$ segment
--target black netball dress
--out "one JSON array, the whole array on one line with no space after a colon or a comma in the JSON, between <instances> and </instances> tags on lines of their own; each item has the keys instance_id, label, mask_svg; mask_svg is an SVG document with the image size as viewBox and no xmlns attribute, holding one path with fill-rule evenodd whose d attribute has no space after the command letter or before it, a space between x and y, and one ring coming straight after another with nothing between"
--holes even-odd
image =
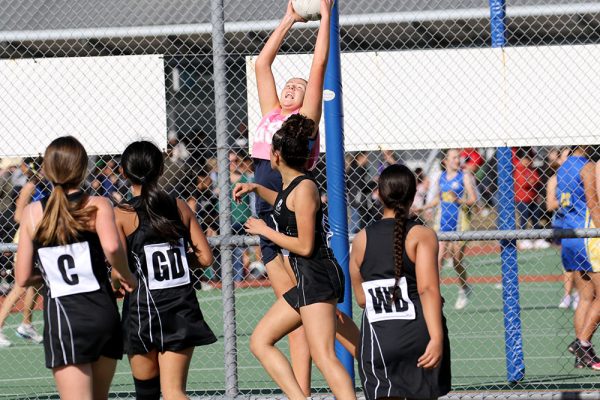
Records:
<instances>
[{"instance_id":1,"label":"black netball dress","mask_svg":"<svg viewBox=\"0 0 600 400\"><path fill-rule=\"evenodd\" d=\"M127 237L128 256L130 268L138 279L138 288L125 296L123 308L123 332L125 351L130 355L147 353L152 350L165 351L179 351L190 347L214 343L217 339L203 318L193 286L186 256L188 245L186 228L181 221L177 222L181 237L176 243L169 243L153 230L147 214L139 205L138 198L133 198L131 205L138 217L138 228ZM172 207L178 207L174 198Z\"/></svg>"},{"instance_id":2,"label":"black netball dress","mask_svg":"<svg viewBox=\"0 0 600 400\"><path fill-rule=\"evenodd\" d=\"M400 294L394 305L392 299L394 283L394 219L383 219L374 223L366 228L367 243L363 262L360 269L366 302L361 325L361 335L358 352L359 371L366 399L371 400L383 397L396 397L420 399L436 398L449 392L451 380L450 359L450 349L445 319L443 317L444 345L442 362L438 368L428 370L417 367L418 358L424 353L430 339L417 289L415 265L404 251L403 256L403 275L399 282ZM417 223L409 220L406 225L406 235Z\"/></svg>"},{"instance_id":3,"label":"black netball dress","mask_svg":"<svg viewBox=\"0 0 600 400\"><path fill-rule=\"evenodd\" d=\"M98 235L94 232L85 231L79 233L77 237L65 245L42 245L35 241L33 243L36 257L45 282L44 301L44 327L43 338L46 366L50 368L74 364L83 364L96 361L101 356L117 359L122 358L123 348L118 310L110 282L109 273ZM83 191L68 196L69 201L79 201L83 195ZM42 199L42 207L46 207L47 199Z\"/></svg>"},{"instance_id":4,"label":"black netball dress","mask_svg":"<svg viewBox=\"0 0 600 400\"><path fill-rule=\"evenodd\" d=\"M283 295L284 299L294 308L298 308L315 303L336 299L342 303L344 292L344 275L331 250L328 248L326 234L323 227L323 214L321 206L316 215L314 245L313 252L308 258L289 252L289 260L295 275L298 284ZM298 233L295 213L287 208L286 202L289 195L304 179L312 179L305 174L294 179L276 198L273 214L273 220L277 230L289 236L297 237Z\"/></svg>"}]
</instances>

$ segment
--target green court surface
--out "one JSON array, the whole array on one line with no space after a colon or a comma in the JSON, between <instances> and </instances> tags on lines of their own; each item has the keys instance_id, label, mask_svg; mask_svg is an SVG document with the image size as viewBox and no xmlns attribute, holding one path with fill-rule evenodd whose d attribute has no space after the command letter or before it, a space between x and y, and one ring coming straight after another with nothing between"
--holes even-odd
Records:
<instances>
[{"instance_id":1,"label":"green court surface","mask_svg":"<svg viewBox=\"0 0 600 400\"><path fill-rule=\"evenodd\" d=\"M454 391L522 390L570 390L580 388L592 389L600 387L600 374L572 368L574 359L565 349L572 338L572 310L562 310L557 307L562 295L562 282L557 279L562 272L559 256L554 249L536 251L519 252L519 272L521 277L533 278L520 284L522 326L526 373L524 381L515 386L506 383L506 360L504 352L504 339L502 289L498 282L500 273L500 258L498 254L471 256L466 261L470 275L477 282L493 282L473 284L474 291L467 307L460 311L453 309L457 291L455 284L442 284L442 292L446 301L444 309L450 333ZM4 331L14 343L12 347L0 350L0 399L19 399L55 393L51 372L45 368L42 346L26 342L16 336L14 329L20 321L20 314L12 314ZM267 394L276 387L248 350L249 337L253 328L274 299L271 288L236 289L236 299L239 387L242 392ZM199 394L218 394L223 392L225 377L223 347L222 306L221 291L213 290L197 292L206 319L220 339L215 345L196 348L189 374L188 389ZM114 393L130 393L133 389L128 363L124 360L119 363L112 389ZM327 384L314 368L313 388L324 388ZM41 330L41 312L35 312L35 325ZM450 269L443 269L442 278L454 277L454 272ZM360 320L360 310L354 306L354 320ZM361 385L357 375L357 386Z\"/></svg>"}]
</instances>

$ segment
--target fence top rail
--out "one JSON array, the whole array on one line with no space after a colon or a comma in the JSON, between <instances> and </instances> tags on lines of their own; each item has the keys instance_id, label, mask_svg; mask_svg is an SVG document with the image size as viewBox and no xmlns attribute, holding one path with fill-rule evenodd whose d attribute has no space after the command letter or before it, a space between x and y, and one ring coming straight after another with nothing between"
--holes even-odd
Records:
<instances>
[{"instance_id":1,"label":"fence top rail","mask_svg":"<svg viewBox=\"0 0 600 400\"><path fill-rule=\"evenodd\" d=\"M596 238L600 237L600 229L596 228L592 229L539 229L517 230L479 230L460 232L440 232L437 234L440 241L485 241L538 239L567 238ZM231 247L239 247L256 246L260 244L260 240L258 236L231 235L233 236L216 236L207 238L209 243L212 247L224 246ZM0 243L0 252L15 252L18 246L13 243ZM353 234L348 240L353 241Z\"/></svg>"},{"instance_id":2,"label":"fence top rail","mask_svg":"<svg viewBox=\"0 0 600 400\"><path fill-rule=\"evenodd\" d=\"M176 35L195 35L210 34L212 29L210 23L205 23L144 26L93 27L85 28L10 31L0 31L0 41L41 41L116 38L149 37ZM447 10L437 10L345 15L340 17L340 26L349 26L371 24L375 21L379 23L402 23L420 21L438 21L462 19L481 19L489 17L489 9L484 7ZM507 17L551 16L577 14L591 14L600 12L600 4L593 2L586 3L508 6L506 11ZM279 20L265 20L261 21L231 21L225 23L225 33L246 32L260 30L271 31L279 24ZM317 26L317 21L302 26L304 28Z\"/></svg>"}]
</instances>

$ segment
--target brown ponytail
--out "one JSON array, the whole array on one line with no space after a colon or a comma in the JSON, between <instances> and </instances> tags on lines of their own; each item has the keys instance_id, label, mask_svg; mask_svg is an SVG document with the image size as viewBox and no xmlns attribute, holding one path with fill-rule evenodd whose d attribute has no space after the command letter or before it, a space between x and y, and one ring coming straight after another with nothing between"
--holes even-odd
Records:
<instances>
[{"instance_id":1,"label":"brown ponytail","mask_svg":"<svg viewBox=\"0 0 600 400\"><path fill-rule=\"evenodd\" d=\"M67 190L79 188L87 173L87 153L79 141L72 136L56 138L47 148L44 156L43 167L44 174L54 186L44 210L43 216L34 234L34 239L45 246L54 244L63 245L76 238L79 232L88 230L98 208L91 206L83 208L88 196L83 196L77 201L72 202L67 199Z\"/></svg>"},{"instance_id":2,"label":"brown ponytail","mask_svg":"<svg viewBox=\"0 0 600 400\"><path fill-rule=\"evenodd\" d=\"M392 302L395 302L398 298L400 293L399 286L399 281L403 274L403 264L404 258L403 256L405 244L406 222L408 214L406 208L402 205L398 204L394 209L395 213L394 236L394 274L395 280L392 298Z\"/></svg>"}]
</instances>

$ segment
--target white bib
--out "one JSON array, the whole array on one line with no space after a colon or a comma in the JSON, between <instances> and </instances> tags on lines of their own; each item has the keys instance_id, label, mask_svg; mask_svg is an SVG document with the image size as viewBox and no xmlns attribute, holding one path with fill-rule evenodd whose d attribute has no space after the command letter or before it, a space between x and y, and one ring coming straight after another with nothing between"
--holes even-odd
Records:
<instances>
[{"instance_id":1,"label":"white bib","mask_svg":"<svg viewBox=\"0 0 600 400\"><path fill-rule=\"evenodd\" d=\"M82 242L65 245L52 247L46 247L38 249L38 255L49 285L51 299L74 294L92 292L100 289L100 286L94 274L91 260L91 256L88 242Z\"/></svg>"},{"instance_id":2,"label":"white bib","mask_svg":"<svg viewBox=\"0 0 600 400\"><path fill-rule=\"evenodd\" d=\"M151 290L158 289L162 289L180 286L190 283L190 278L188 264L183 239L180 239L177 246L172 246L168 243L152 244L144 246L144 249L148 274L148 285Z\"/></svg>"},{"instance_id":3,"label":"white bib","mask_svg":"<svg viewBox=\"0 0 600 400\"><path fill-rule=\"evenodd\" d=\"M414 305L408 296L406 278L402 277L398 283L401 292L399 297L393 304L392 301L393 288L395 283L395 278L363 282L362 285L366 300L365 309L369 322L398 319L407 320L414 320L416 316Z\"/></svg>"}]
</instances>

